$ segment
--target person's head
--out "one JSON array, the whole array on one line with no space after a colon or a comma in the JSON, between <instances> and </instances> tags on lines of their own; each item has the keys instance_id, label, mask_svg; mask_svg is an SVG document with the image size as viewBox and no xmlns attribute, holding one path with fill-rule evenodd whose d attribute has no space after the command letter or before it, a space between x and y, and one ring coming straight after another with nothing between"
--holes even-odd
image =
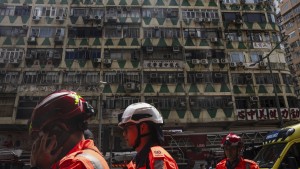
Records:
<instances>
[{"instance_id":1,"label":"person's head","mask_svg":"<svg viewBox=\"0 0 300 169\"><path fill-rule=\"evenodd\" d=\"M85 130L84 131L84 138L87 139L94 139L93 133L88 129L87 129Z\"/></svg>"},{"instance_id":2,"label":"person's head","mask_svg":"<svg viewBox=\"0 0 300 169\"><path fill-rule=\"evenodd\" d=\"M133 149L142 148L147 142L151 141L154 145L155 144L161 145L162 144L164 140L162 131L161 126L163 123L163 119L161 115L155 107L147 103L139 102L140 103L135 103L130 105L126 108L118 125L123 129L123 135L129 146L135 148Z\"/></svg>"},{"instance_id":3,"label":"person's head","mask_svg":"<svg viewBox=\"0 0 300 169\"><path fill-rule=\"evenodd\" d=\"M239 158L240 156L241 151L243 148L243 144L242 140L238 135L231 133L230 133L222 139L221 147L224 149L224 152L227 159L231 162L232 162Z\"/></svg>"},{"instance_id":4,"label":"person's head","mask_svg":"<svg viewBox=\"0 0 300 169\"><path fill-rule=\"evenodd\" d=\"M59 157L60 158L62 157L80 141L83 137L83 132L87 126L87 119L95 114L93 107L87 103L84 99L75 92L66 90L61 90L50 94L43 99L34 109L30 120L29 129L29 134L34 140L42 136L46 133L50 136L56 135L56 147L53 153L62 146L64 147Z\"/></svg>"}]
</instances>

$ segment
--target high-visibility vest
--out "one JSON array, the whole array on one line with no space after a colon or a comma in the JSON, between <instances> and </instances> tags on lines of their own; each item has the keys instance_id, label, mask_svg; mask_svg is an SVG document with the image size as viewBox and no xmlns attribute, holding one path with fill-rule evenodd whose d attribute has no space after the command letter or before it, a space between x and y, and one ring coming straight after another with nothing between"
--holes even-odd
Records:
<instances>
[{"instance_id":1,"label":"high-visibility vest","mask_svg":"<svg viewBox=\"0 0 300 169\"><path fill-rule=\"evenodd\" d=\"M239 162L235 168L236 169L259 169L259 167L257 163L251 160L240 158ZM216 169L227 169L226 164L227 159L223 159L222 161L217 164Z\"/></svg>"},{"instance_id":2,"label":"high-visibility vest","mask_svg":"<svg viewBox=\"0 0 300 169\"><path fill-rule=\"evenodd\" d=\"M158 169L156 168L163 169L178 169L177 163L176 162L168 152L163 148L159 146L154 146L153 148L152 146L148 155L149 160L149 164L150 169ZM127 166L128 169L137 169L136 166L136 165L132 160ZM138 168L139 169L146 169L146 168L147 163L145 166Z\"/></svg>"},{"instance_id":3,"label":"high-visibility vest","mask_svg":"<svg viewBox=\"0 0 300 169\"><path fill-rule=\"evenodd\" d=\"M73 152L67 155L54 165L53 164L52 169L57 169L55 168L64 169L109 169L109 167L106 161L103 157L102 155L97 148L96 148L91 140L85 140L80 142L83 144L78 143L78 145L74 147ZM80 145L85 145L83 146L78 146Z\"/></svg>"}]
</instances>

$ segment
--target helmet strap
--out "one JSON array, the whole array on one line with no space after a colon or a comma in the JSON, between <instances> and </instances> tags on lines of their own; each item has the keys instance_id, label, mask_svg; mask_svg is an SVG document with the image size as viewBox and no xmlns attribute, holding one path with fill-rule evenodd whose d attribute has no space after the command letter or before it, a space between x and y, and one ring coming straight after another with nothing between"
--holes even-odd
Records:
<instances>
[{"instance_id":1,"label":"helmet strap","mask_svg":"<svg viewBox=\"0 0 300 169\"><path fill-rule=\"evenodd\" d=\"M135 149L139 146L141 142L141 138L146 136L151 135L151 132L143 134L141 134L140 129L141 123L139 123L135 126L137 127L137 133L138 131L137 135L137 139L136 137L135 143L133 147Z\"/></svg>"},{"instance_id":2,"label":"helmet strap","mask_svg":"<svg viewBox=\"0 0 300 169\"><path fill-rule=\"evenodd\" d=\"M133 149L135 149L139 146L141 141L140 132L140 124L137 124L136 126L137 128L137 133L138 131L137 136L137 137L135 141L135 143L133 147Z\"/></svg>"}]
</instances>

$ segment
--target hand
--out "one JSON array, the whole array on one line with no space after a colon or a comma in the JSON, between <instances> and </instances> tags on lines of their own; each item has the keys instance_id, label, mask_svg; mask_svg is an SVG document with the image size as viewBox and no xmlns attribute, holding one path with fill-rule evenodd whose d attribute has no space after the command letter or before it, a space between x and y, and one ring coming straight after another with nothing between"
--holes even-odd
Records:
<instances>
[{"instance_id":1,"label":"hand","mask_svg":"<svg viewBox=\"0 0 300 169\"><path fill-rule=\"evenodd\" d=\"M56 161L58 156L61 152L62 151L62 147L57 151L53 154L52 151L56 146L56 136L54 135L50 137L48 137L48 134L42 134L42 136L39 136L33 144L31 152L31 156L30 161L31 167L37 167L43 169L47 169L51 168L51 165Z\"/></svg>"}]
</instances>

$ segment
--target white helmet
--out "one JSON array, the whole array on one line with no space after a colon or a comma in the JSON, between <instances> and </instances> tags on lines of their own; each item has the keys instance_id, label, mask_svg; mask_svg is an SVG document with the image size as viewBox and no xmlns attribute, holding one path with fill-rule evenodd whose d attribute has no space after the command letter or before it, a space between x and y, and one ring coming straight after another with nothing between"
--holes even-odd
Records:
<instances>
[{"instance_id":1,"label":"white helmet","mask_svg":"<svg viewBox=\"0 0 300 169\"><path fill-rule=\"evenodd\" d=\"M135 103L128 106L125 110L122 116L121 121L118 125L121 127L125 124L130 122L133 123L137 124L146 121L150 121L157 124L163 124L163 119L161 115L157 109L153 106L147 103L141 102L137 103Z\"/></svg>"}]
</instances>

